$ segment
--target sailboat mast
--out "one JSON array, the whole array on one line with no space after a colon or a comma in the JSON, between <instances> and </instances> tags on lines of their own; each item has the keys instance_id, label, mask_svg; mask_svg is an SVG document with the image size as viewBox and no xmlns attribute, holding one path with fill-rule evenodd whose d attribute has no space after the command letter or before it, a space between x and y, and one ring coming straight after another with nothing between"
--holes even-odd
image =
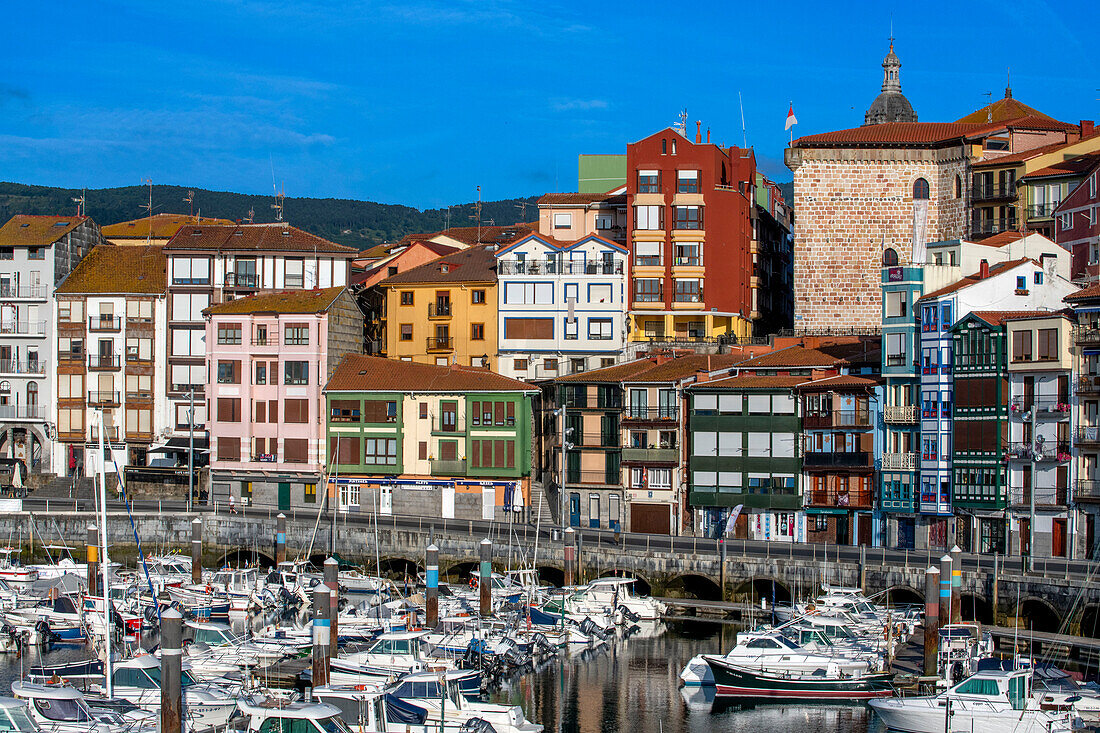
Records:
<instances>
[{"instance_id":1,"label":"sailboat mast","mask_svg":"<svg viewBox=\"0 0 1100 733\"><path fill-rule=\"evenodd\" d=\"M113 671L111 641L111 632L108 539L106 508L106 485L105 480L106 450L104 440L105 428L102 409L98 409L100 459L98 469L98 474L100 489L100 502L101 552L102 561L101 565L104 608L104 624L105 654L104 667L106 696L113 699Z\"/></svg>"}]
</instances>

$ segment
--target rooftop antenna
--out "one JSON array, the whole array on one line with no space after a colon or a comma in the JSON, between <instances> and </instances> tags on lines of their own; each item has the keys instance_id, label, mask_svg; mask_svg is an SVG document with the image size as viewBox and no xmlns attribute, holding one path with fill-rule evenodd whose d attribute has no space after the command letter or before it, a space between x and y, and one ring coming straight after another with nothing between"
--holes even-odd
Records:
<instances>
[{"instance_id":1,"label":"rooftop antenna","mask_svg":"<svg viewBox=\"0 0 1100 733\"><path fill-rule=\"evenodd\" d=\"M254 218L255 214L254 209L250 207L244 220L245 223L251 224L254 222Z\"/></svg>"},{"instance_id":2,"label":"rooftop antenna","mask_svg":"<svg viewBox=\"0 0 1100 733\"><path fill-rule=\"evenodd\" d=\"M477 238L476 243L481 245L481 228L482 224L481 219L482 206L481 195L481 188L479 184L477 187L477 200L475 204L475 213L469 218L476 220L477 226Z\"/></svg>"},{"instance_id":3,"label":"rooftop antenna","mask_svg":"<svg viewBox=\"0 0 1100 733\"><path fill-rule=\"evenodd\" d=\"M78 204L77 209L77 216L83 216L85 211L86 195L86 189L82 189L80 197L74 197L70 200Z\"/></svg>"},{"instance_id":4,"label":"rooftop antenna","mask_svg":"<svg viewBox=\"0 0 1100 733\"><path fill-rule=\"evenodd\" d=\"M193 218L194 214L194 190L189 190L187 196L181 199L189 204L189 217Z\"/></svg>"},{"instance_id":5,"label":"rooftop antenna","mask_svg":"<svg viewBox=\"0 0 1100 733\"><path fill-rule=\"evenodd\" d=\"M149 228L147 238L147 245L151 243L153 223L152 220L153 213L152 194L152 187L153 183L151 178L145 178L142 183L148 187L148 203L140 206L140 208L145 209L147 213L147 219Z\"/></svg>"},{"instance_id":6,"label":"rooftop antenna","mask_svg":"<svg viewBox=\"0 0 1100 733\"><path fill-rule=\"evenodd\" d=\"M992 92L988 91L982 94L987 97L987 122L992 122Z\"/></svg>"},{"instance_id":7,"label":"rooftop antenna","mask_svg":"<svg viewBox=\"0 0 1100 733\"><path fill-rule=\"evenodd\" d=\"M686 128L688 117L688 111L685 107L678 115L678 122L674 124L674 129L678 130L680 134L686 137Z\"/></svg>"},{"instance_id":8,"label":"rooftop antenna","mask_svg":"<svg viewBox=\"0 0 1100 733\"><path fill-rule=\"evenodd\" d=\"M513 205L521 211L521 218L523 222L526 222L526 208L531 204L525 200L521 200L520 203Z\"/></svg>"},{"instance_id":9,"label":"rooftop antenna","mask_svg":"<svg viewBox=\"0 0 1100 733\"><path fill-rule=\"evenodd\" d=\"M738 93L741 117L743 137L743 148L748 148L747 143L747 135L744 114L742 96L740 89Z\"/></svg>"},{"instance_id":10,"label":"rooftop antenna","mask_svg":"<svg viewBox=\"0 0 1100 733\"><path fill-rule=\"evenodd\" d=\"M285 193L285 183L283 189L276 189L273 181L274 198L274 202L270 207L276 211L276 222L282 222L283 220Z\"/></svg>"},{"instance_id":11,"label":"rooftop antenna","mask_svg":"<svg viewBox=\"0 0 1100 733\"><path fill-rule=\"evenodd\" d=\"M1011 79L1011 72L1010 67L1006 67L1006 81L1005 98L1008 99L1012 98Z\"/></svg>"}]
</instances>

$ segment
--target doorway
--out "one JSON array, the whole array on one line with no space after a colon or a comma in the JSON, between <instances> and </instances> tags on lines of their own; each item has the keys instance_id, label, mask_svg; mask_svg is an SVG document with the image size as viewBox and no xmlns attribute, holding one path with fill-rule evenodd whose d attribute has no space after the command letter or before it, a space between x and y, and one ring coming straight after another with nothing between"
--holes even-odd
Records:
<instances>
[{"instance_id":1,"label":"doorway","mask_svg":"<svg viewBox=\"0 0 1100 733\"><path fill-rule=\"evenodd\" d=\"M868 515L862 514L857 516L857 528L858 544L861 546L873 546L872 517Z\"/></svg>"},{"instance_id":2,"label":"doorway","mask_svg":"<svg viewBox=\"0 0 1100 733\"><path fill-rule=\"evenodd\" d=\"M580 527L580 493L572 492L569 496L569 518L570 526L575 527Z\"/></svg>"},{"instance_id":3,"label":"doorway","mask_svg":"<svg viewBox=\"0 0 1100 733\"><path fill-rule=\"evenodd\" d=\"M290 483L280 482L278 485L278 507L280 511L290 510L290 495L291 497Z\"/></svg>"},{"instance_id":4,"label":"doorway","mask_svg":"<svg viewBox=\"0 0 1100 733\"><path fill-rule=\"evenodd\" d=\"M834 540L835 544L850 544L849 529L849 515L845 514L836 514L835 531L835 535Z\"/></svg>"},{"instance_id":5,"label":"doorway","mask_svg":"<svg viewBox=\"0 0 1100 733\"><path fill-rule=\"evenodd\" d=\"M1052 547L1051 552L1053 557L1066 557L1067 553L1067 520L1063 518L1054 518L1052 524Z\"/></svg>"}]
</instances>

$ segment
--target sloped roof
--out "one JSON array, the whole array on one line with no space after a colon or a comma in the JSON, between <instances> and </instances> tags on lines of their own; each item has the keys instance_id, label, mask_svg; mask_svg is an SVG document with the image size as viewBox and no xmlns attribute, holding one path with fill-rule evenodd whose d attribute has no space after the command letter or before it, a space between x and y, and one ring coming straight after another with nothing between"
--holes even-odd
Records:
<instances>
[{"instance_id":1,"label":"sloped roof","mask_svg":"<svg viewBox=\"0 0 1100 733\"><path fill-rule=\"evenodd\" d=\"M0 246L49 246L89 220L89 217L78 216L30 215L18 214L9 219L0 229Z\"/></svg>"},{"instance_id":2,"label":"sloped roof","mask_svg":"<svg viewBox=\"0 0 1100 733\"><path fill-rule=\"evenodd\" d=\"M211 315L226 314L280 313L285 314L309 314L325 312L346 288L340 287L332 287L324 289L290 290L257 294L234 299L205 309L202 313Z\"/></svg>"},{"instance_id":3,"label":"sloped roof","mask_svg":"<svg viewBox=\"0 0 1100 733\"><path fill-rule=\"evenodd\" d=\"M531 385L484 369L454 365L448 366L439 366L364 355L348 355L342 361L325 387L325 391L338 391L453 392L497 391L502 392L538 392Z\"/></svg>"},{"instance_id":4,"label":"sloped roof","mask_svg":"<svg viewBox=\"0 0 1100 733\"><path fill-rule=\"evenodd\" d=\"M488 246L476 246L449 254L383 280L378 284L385 286L411 284L453 283L495 283L497 279L495 251Z\"/></svg>"},{"instance_id":5,"label":"sloped roof","mask_svg":"<svg viewBox=\"0 0 1100 733\"><path fill-rule=\"evenodd\" d=\"M58 287L55 292L59 294L162 294L166 292L166 258L162 246L122 246L107 243L95 245Z\"/></svg>"},{"instance_id":6,"label":"sloped roof","mask_svg":"<svg viewBox=\"0 0 1100 733\"><path fill-rule=\"evenodd\" d=\"M1058 142L1008 154L1003 156L990 158L972 163L973 167L989 167L1010 164L1015 164L1026 161L1038 156L1056 151L1075 143Z\"/></svg>"},{"instance_id":7,"label":"sloped roof","mask_svg":"<svg viewBox=\"0 0 1100 733\"><path fill-rule=\"evenodd\" d=\"M438 237L447 237L471 246L479 244L508 244L538 231L538 222L532 223L521 223L505 226L493 226L471 227L456 227L430 234L417 235L415 239L434 239Z\"/></svg>"},{"instance_id":8,"label":"sloped roof","mask_svg":"<svg viewBox=\"0 0 1100 733\"><path fill-rule=\"evenodd\" d=\"M590 193L583 193L569 192L567 193L547 193L540 197L537 202L540 206L545 205L551 206L556 205L582 205L586 206L596 203L604 202L610 205L626 205L626 194Z\"/></svg>"},{"instance_id":9,"label":"sloped roof","mask_svg":"<svg viewBox=\"0 0 1100 733\"><path fill-rule=\"evenodd\" d=\"M932 300L955 292L964 288L982 281L979 273L974 273L940 289L924 295L918 301ZM993 276L1022 265L1026 262L1035 262L1029 258L1018 259L991 265L989 269L989 277Z\"/></svg>"},{"instance_id":10,"label":"sloped roof","mask_svg":"<svg viewBox=\"0 0 1100 733\"><path fill-rule=\"evenodd\" d=\"M901 122L877 124L801 137L794 141L794 147L827 147L844 145L857 146L895 145L914 146L934 146L983 135L1006 129L1050 130L1061 131L1077 130L1077 126L1043 117L1023 116L1009 121L978 124L966 122L940 123L926 122Z\"/></svg>"},{"instance_id":11,"label":"sloped roof","mask_svg":"<svg viewBox=\"0 0 1100 733\"><path fill-rule=\"evenodd\" d=\"M1006 246L1034 233L1026 231L1005 231L989 237L975 242L975 244L996 248L1000 248Z\"/></svg>"},{"instance_id":12,"label":"sloped roof","mask_svg":"<svg viewBox=\"0 0 1100 733\"><path fill-rule=\"evenodd\" d=\"M1055 122L1056 120L1010 96L1006 96L991 103L957 120L958 123L971 123L1004 122L1027 117L1033 117Z\"/></svg>"},{"instance_id":13,"label":"sloped roof","mask_svg":"<svg viewBox=\"0 0 1100 733\"><path fill-rule=\"evenodd\" d=\"M650 369L655 363L652 358L642 358L633 361L621 363L606 367L572 374L559 377L553 380L556 383L617 383Z\"/></svg>"},{"instance_id":14,"label":"sloped roof","mask_svg":"<svg viewBox=\"0 0 1100 733\"><path fill-rule=\"evenodd\" d=\"M705 390L709 388L728 389L763 390L792 389L807 380L802 376L772 376L738 375L736 376L689 385L688 390Z\"/></svg>"},{"instance_id":15,"label":"sloped roof","mask_svg":"<svg viewBox=\"0 0 1100 733\"><path fill-rule=\"evenodd\" d=\"M820 391L846 389L852 389L871 388L879 384L878 380L847 374L841 374L803 382L797 387L801 391Z\"/></svg>"},{"instance_id":16,"label":"sloped roof","mask_svg":"<svg viewBox=\"0 0 1100 733\"><path fill-rule=\"evenodd\" d=\"M169 250L205 250L319 253L353 256L358 254L358 250L326 240L295 227L280 223L269 224L211 225L184 225L164 246Z\"/></svg>"},{"instance_id":17,"label":"sloped roof","mask_svg":"<svg viewBox=\"0 0 1100 733\"><path fill-rule=\"evenodd\" d=\"M1050 166L1034 171L1020 178L1019 181L1041 178L1080 175L1084 175L1095 165L1100 161L1100 152L1095 152L1082 155L1055 163Z\"/></svg>"},{"instance_id":18,"label":"sloped roof","mask_svg":"<svg viewBox=\"0 0 1100 733\"><path fill-rule=\"evenodd\" d=\"M236 226L233 220L208 217L200 217L180 214L158 213L151 216L104 226L101 230L105 237L114 238L126 238L143 239L150 235L154 238L162 239L172 237L184 225L219 225Z\"/></svg>"},{"instance_id":19,"label":"sloped roof","mask_svg":"<svg viewBox=\"0 0 1100 733\"><path fill-rule=\"evenodd\" d=\"M1005 321L1030 317L1037 314L1037 310L1032 310L1028 311L973 311L967 316L972 316L978 318L991 326L998 327L1004 325ZM1054 315L1054 312L1050 312L1046 315Z\"/></svg>"},{"instance_id":20,"label":"sloped roof","mask_svg":"<svg viewBox=\"0 0 1100 733\"><path fill-rule=\"evenodd\" d=\"M830 354L818 349L810 348L796 344L742 362L737 366L744 369L767 368L800 368L829 367L847 363L846 359Z\"/></svg>"},{"instance_id":21,"label":"sloped roof","mask_svg":"<svg viewBox=\"0 0 1100 733\"><path fill-rule=\"evenodd\" d=\"M1064 302L1073 302L1100 298L1100 282L1084 288L1063 298Z\"/></svg>"},{"instance_id":22,"label":"sloped roof","mask_svg":"<svg viewBox=\"0 0 1100 733\"><path fill-rule=\"evenodd\" d=\"M668 383L692 376L701 369L709 372L733 366L744 360L743 354L692 354L669 359L659 364L654 364L647 370L623 379L627 383Z\"/></svg>"}]
</instances>

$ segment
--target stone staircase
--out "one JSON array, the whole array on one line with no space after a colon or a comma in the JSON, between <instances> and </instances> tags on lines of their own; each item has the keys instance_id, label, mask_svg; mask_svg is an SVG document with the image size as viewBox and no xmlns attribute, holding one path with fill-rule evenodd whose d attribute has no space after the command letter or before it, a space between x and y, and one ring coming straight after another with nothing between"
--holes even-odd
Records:
<instances>
[{"instance_id":1,"label":"stone staircase","mask_svg":"<svg viewBox=\"0 0 1100 733\"><path fill-rule=\"evenodd\" d=\"M94 499L94 479L85 477L71 477L57 476L50 474L40 474L30 477L31 495L35 498L45 499L57 498ZM108 486L111 482L110 476L108 477Z\"/></svg>"}]
</instances>

